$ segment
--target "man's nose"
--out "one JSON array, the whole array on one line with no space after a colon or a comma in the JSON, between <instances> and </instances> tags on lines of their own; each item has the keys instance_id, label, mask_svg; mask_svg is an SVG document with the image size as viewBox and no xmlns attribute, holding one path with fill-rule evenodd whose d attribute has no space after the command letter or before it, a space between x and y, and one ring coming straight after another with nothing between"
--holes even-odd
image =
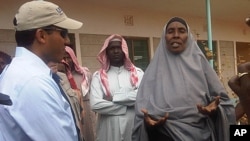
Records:
<instances>
[{"instance_id":1,"label":"man's nose","mask_svg":"<svg viewBox=\"0 0 250 141\"><path fill-rule=\"evenodd\" d=\"M119 52L120 48L114 48L114 52Z\"/></svg>"},{"instance_id":2,"label":"man's nose","mask_svg":"<svg viewBox=\"0 0 250 141\"><path fill-rule=\"evenodd\" d=\"M70 45L70 39L68 35L64 38L65 42L64 44L66 45L64 46Z\"/></svg>"}]
</instances>

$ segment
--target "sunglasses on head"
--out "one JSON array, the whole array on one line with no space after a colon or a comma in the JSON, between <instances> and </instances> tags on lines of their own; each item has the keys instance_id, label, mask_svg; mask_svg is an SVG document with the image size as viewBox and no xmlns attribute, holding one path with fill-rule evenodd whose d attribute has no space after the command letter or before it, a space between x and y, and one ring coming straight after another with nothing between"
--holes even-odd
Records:
<instances>
[{"instance_id":1,"label":"sunglasses on head","mask_svg":"<svg viewBox=\"0 0 250 141\"><path fill-rule=\"evenodd\" d=\"M68 35L68 30L66 29L64 29L56 27L50 26L52 27L46 27L42 28L43 30L48 31L59 31L61 36L64 38L66 38Z\"/></svg>"}]
</instances>

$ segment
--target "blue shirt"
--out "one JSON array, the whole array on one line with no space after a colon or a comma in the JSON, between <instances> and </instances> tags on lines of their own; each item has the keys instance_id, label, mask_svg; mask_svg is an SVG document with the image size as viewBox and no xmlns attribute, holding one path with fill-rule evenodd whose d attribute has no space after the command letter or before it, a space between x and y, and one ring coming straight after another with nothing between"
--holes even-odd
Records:
<instances>
[{"instance_id":1,"label":"blue shirt","mask_svg":"<svg viewBox=\"0 0 250 141\"><path fill-rule=\"evenodd\" d=\"M1 132L0 137L7 141L77 141L77 135L69 103L64 99L56 82L52 78L52 74L50 68L37 56L23 47L17 47L16 54L11 63L0 76L0 92L9 95L14 105L10 106L0 105L0 128Z\"/></svg>"}]
</instances>

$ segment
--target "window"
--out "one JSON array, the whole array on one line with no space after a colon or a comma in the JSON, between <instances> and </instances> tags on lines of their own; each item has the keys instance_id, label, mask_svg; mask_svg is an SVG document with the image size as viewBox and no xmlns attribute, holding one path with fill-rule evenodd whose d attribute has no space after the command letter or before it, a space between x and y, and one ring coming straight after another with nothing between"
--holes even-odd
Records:
<instances>
[{"instance_id":1,"label":"window","mask_svg":"<svg viewBox=\"0 0 250 141\"><path fill-rule=\"evenodd\" d=\"M129 52L129 56L131 60L134 64L136 66L140 68L145 71L149 63L150 57L149 58L149 53L148 38L126 38L125 36L125 40L127 41Z\"/></svg>"},{"instance_id":2,"label":"window","mask_svg":"<svg viewBox=\"0 0 250 141\"><path fill-rule=\"evenodd\" d=\"M214 69L217 73L218 75L218 67L217 52L217 45L216 41L212 41L212 50L213 51L209 50L208 45L208 41L206 40L197 40L197 43L201 50L209 61L210 60L212 59L213 63L213 67Z\"/></svg>"}]
</instances>

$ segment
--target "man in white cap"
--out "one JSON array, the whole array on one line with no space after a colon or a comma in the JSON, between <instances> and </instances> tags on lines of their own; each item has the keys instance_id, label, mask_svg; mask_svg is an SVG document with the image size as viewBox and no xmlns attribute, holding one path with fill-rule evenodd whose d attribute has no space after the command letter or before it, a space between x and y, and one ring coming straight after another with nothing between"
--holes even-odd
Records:
<instances>
[{"instance_id":1,"label":"man in white cap","mask_svg":"<svg viewBox=\"0 0 250 141\"><path fill-rule=\"evenodd\" d=\"M0 82L0 93L7 94L12 101L12 106L0 105L0 118L1 140L6 141L77 141L78 137L72 113L69 104L62 95L58 86L52 78L52 74L50 69L47 65L48 62L58 62L62 60L65 49L65 44L67 41L67 29L81 29L82 23L67 17L60 7L50 2L44 1L32 1L23 4L19 9L13 21L16 31L15 35L17 46L15 56L11 63L1 75Z\"/></svg>"}]
</instances>

